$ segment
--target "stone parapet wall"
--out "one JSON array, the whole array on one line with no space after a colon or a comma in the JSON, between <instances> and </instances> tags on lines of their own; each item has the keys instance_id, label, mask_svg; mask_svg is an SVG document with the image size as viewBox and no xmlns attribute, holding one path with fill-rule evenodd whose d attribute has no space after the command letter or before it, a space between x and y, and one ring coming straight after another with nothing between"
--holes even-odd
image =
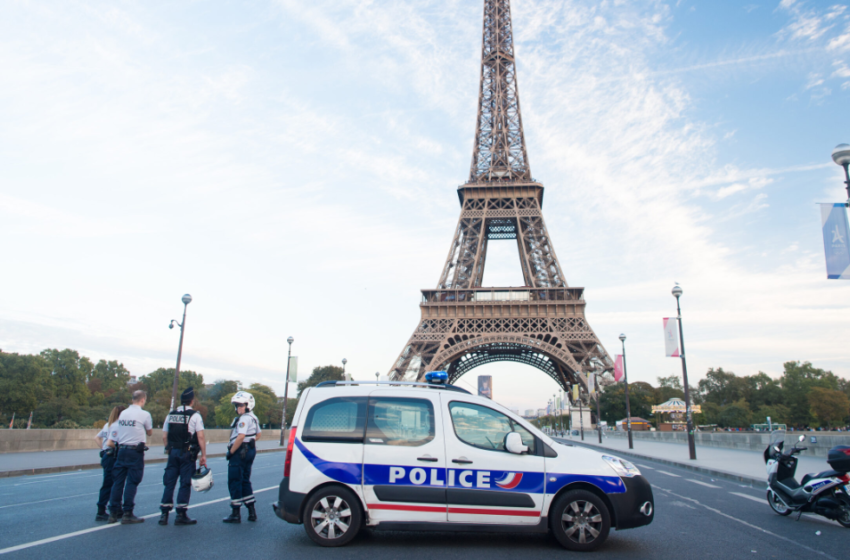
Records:
<instances>
[{"instance_id":1,"label":"stone parapet wall","mask_svg":"<svg viewBox=\"0 0 850 560\"><path fill-rule=\"evenodd\" d=\"M695 442L700 446L734 449L763 452L770 441L770 433L742 432L699 432L695 434ZM800 455L826 458L829 449L837 445L850 445L850 433L844 432L793 432L789 431L786 435L785 450L789 449L796 443L799 436L804 435L807 439L799 446L809 448ZM687 434L683 432L657 432L632 431L634 441L645 440L662 442L687 444ZM609 437L626 438L627 434L623 431L609 431L604 433ZM811 442L812 437L816 438L816 443ZM588 435L587 429L585 435L586 439Z\"/></svg>"},{"instance_id":2,"label":"stone parapet wall","mask_svg":"<svg viewBox=\"0 0 850 560\"><path fill-rule=\"evenodd\" d=\"M33 429L29 430L21 429L1 429L0 434L0 453L95 449L99 448L95 439L100 430L94 429ZM208 443L220 443L229 441L230 429L205 429L204 434ZM147 445L152 446L162 445L161 429L155 428L152 436L147 438ZM263 430L263 440L280 440L280 429L276 430Z\"/></svg>"}]
</instances>

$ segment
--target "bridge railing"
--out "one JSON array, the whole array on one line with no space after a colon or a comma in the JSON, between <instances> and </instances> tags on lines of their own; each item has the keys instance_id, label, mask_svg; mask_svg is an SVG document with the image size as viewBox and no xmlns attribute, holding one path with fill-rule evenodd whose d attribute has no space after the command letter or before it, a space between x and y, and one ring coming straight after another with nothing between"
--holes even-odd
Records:
<instances>
[{"instance_id":1,"label":"bridge railing","mask_svg":"<svg viewBox=\"0 0 850 560\"><path fill-rule=\"evenodd\" d=\"M422 290L422 304L463 303L467 304L501 302L533 302L537 303L552 302L583 301L583 288L540 288L519 287L515 288L490 288L435 290Z\"/></svg>"}]
</instances>

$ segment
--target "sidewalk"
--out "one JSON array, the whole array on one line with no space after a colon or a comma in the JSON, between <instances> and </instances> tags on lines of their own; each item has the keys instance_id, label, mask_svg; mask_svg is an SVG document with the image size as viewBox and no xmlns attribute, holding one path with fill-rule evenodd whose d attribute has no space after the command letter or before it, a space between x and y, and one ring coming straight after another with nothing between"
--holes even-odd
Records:
<instances>
[{"instance_id":1,"label":"sidewalk","mask_svg":"<svg viewBox=\"0 0 850 560\"><path fill-rule=\"evenodd\" d=\"M100 462L99 451L95 449L81 450L8 453L0 454L0 477L18 476L75 470L100 468ZM145 454L145 463L152 463L165 462L164 445L150 447ZM276 438L272 440L261 440L257 442L258 452L282 451L286 448L279 446L279 442ZM225 456L227 443L212 443L207 445L207 457Z\"/></svg>"},{"instance_id":2,"label":"sidewalk","mask_svg":"<svg viewBox=\"0 0 850 560\"><path fill-rule=\"evenodd\" d=\"M712 447L696 446L697 461L690 461L687 444L657 442L641 440L634 440L634 449L629 450L627 438L607 438L603 436L603 443L599 445L597 432L586 431L584 442L579 436L565 437L563 441L586 446L599 450L609 450L614 454L639 462L643 458L721 478L740 482L762 488L766 486L766 470L762 453L750 451ZM800 456L796 472L798 480L805 474L824 471L830 468L827 462L821 458Z\"/></svg>"}]
</instances>

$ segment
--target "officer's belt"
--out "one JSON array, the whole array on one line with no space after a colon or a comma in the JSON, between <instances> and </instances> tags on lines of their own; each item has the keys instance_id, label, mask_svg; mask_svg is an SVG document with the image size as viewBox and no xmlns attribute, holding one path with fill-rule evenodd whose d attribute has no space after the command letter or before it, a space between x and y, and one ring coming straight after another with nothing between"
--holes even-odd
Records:
<instances>
[{"instance_id":1,"label":"officer's belt","mask_svg":"<svg viewBox=\"0 0 850 560\"><path fill-rule=\"evenodd\" d=\"M122 449L132 449L137 450L139 446L139 444L127 445L128 444L124 444L117 446Z\"/></svg>"}]
</instances>

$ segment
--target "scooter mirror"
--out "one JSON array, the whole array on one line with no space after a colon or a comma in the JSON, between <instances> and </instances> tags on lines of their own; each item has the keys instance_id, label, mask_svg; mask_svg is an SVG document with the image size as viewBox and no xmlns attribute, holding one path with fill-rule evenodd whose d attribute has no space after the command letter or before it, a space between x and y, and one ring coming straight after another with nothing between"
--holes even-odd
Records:
<instances>
[{"instance_id":1,"label":"scooter mirror","mask_svg":"<svg viewBox=\"0 0 850 560\"><path fill-rule=\"evenodd\" d=\"M798 439L799 442L803 442L805 440L805 436L804 435L800 435L798 438Z\"/></svg>"},{"instance_id":2,"label":"scooter mirror","mask_svg":"<svg viewBox=\"0 0 850 560\"><path fill-rule=\"evenodd\" d=\"M780 451L780 450L778 446L773 446L773 448L778 454Z\"/></svg>"}]
</instances>

